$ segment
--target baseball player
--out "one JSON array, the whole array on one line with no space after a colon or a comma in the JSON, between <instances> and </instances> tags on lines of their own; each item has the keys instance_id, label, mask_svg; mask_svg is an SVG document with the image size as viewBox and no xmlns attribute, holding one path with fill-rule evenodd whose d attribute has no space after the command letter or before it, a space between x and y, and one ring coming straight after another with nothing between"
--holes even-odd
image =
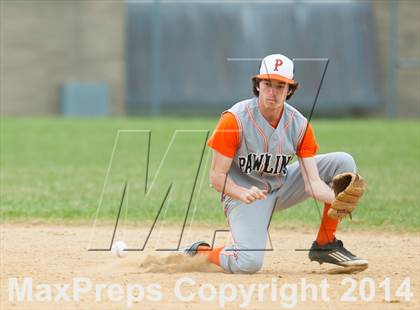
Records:
<instances>
[{"instance_id":1,"label":"baseball player","mask_svg":"<svg viewBox=\"0 0 420 310\"><path fill-rule=\"evenodd\" d=\"M342 241L335 239L335 233L339 221L352 212L363 193L364 181L356 172L355 162L351 155L341 152L316 155L318 147L312 126L302 114L285 101L290 99L297 88L298 84L294 79L294 62L282 54L273 54L264 58L261 64L259 74L252 78L252 86L255 97L237 103L228 110L223 113L216 128L207 145L214 150L210 174L211 185L222 194L222 202L232 236L232 244L212 249L209 244L203 241L198 241L183 250L190 255L207 255L210 262L219 266L229 273L255 273L262 267L268 227L272 213L295 205L311 197L325 203L320 229L308 253L310 261L335 264L340 266L364 269L368 266L367 260L357 257L344 247ZM289 164L295 154L299 161Z\"/></svg>"}]
</instances>

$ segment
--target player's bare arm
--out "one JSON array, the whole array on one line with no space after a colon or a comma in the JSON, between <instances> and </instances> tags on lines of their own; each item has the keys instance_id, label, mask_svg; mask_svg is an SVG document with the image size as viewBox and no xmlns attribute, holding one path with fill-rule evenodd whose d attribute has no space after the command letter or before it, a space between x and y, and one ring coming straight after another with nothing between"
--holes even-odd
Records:
<instances>
[{"instance_id":1,"label":"player's bare arm","mask_svg":"<svg viewBox=\"0 0 420 310\"><path fill-rule=\"evenodd\" d=\"M224 194L229 196L234 199L243 201L248 204L258 199L266 199L266 191L261 190L254 186L249 189L238 185L227 175L232 163L233 159L226 156L216 151L213 151L213 156L212 163L210 171L210 182L213 187L219 192L224 192Z\"/></svg>"},{"instance_id":2,"label":"player's bare arm","mask_svg":"<svg viewBox=\"0 0 420 310\"><path fill-rule=\"evenodd\" d=\"M299 163L305 186L305 190L307 194L316 199L323 202L332 204L335 200L335 196L333 191L320 177L316 162L314 157L306 157L304 158L299 158Z\"/></svg>"}]
</instances>

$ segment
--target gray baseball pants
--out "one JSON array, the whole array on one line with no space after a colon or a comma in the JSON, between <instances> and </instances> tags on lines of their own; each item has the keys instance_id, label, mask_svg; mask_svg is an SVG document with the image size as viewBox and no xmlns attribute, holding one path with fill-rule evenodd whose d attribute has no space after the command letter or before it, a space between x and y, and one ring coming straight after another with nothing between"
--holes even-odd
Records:
<instances>
[{"instance_id":1,"label":"gray baseball pants","mask_svg":"<svg viewBox=\"0 0 420 310\"><path fill-rule=\"evenodd\" d=\"M272 192L263 200L258 200L250 204L246 204L236 200L229 199L225 200L224 205L233 241L233 244L227 246L220 252L220 265L227 273L244 273L249 274L257 272L262 267L267 237L267 230L272 213L281 210L288 208L301 202L310 197L305 191L304 181L300 170L299 163L296 162L288 166L288 173L284 185L276 191ZM351 155L343 152L335 152L315 156L315 160L319 171L320 177L325 183L329 184L335 175L346 172L356 172L356 167L355 162Z\"/></svg>"}]
</instances>

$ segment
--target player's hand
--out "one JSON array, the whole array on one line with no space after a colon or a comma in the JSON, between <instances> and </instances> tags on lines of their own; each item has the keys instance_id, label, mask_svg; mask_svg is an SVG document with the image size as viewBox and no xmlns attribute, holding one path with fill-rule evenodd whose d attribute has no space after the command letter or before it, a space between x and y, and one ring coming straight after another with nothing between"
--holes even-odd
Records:
<instances>
[{"instance_id":1,"label":"player's hand","mask_svg":"<svg viewBox=\"0 0 420 310\"><path fill-rule=\"evenodd\" d=\"M265 190L261 190L258 188L254 186L248 189L244 188L242 189L240 195L239 193L240 200L248 204L249 204L255 201L255 200L264 199L266 198L267 191Z\"/></svg>"}]
</instances>

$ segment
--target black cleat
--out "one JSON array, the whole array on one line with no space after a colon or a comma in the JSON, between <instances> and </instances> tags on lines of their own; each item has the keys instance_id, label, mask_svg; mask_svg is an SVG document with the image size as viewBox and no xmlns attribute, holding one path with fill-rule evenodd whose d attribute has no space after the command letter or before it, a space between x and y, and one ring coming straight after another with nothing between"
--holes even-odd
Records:
<instances>
[{"instance_id":1,"label":"black cleat","mask_svg":"<svg viewBox=\"0 0 420 310\"><path fill-rule=\"evenodd\" d=\"M198 241L187 247L180 249L180 252L182 252L186 254L191 256L195 256L197 253L198 247L201 246L206 246L210 247L211 246L207 243L203 241Z\"/></svg>"},{"instance_id":2,"label":"black cleat","mask_svg":"<svg viewBox=\"0 0 420 310\"><path fill-rule=\"evenodd\" d=\"M310 250L308 256L311 261L316 261L320 263L328 263L337 265L345 267L358 267L366 269L368 266L368 260L360 258L356 256L346 249L345 249L341 240L334 239L334 241L322 246L318 245L316 241L313 242Z\"/></svg>"}]
</instances>

